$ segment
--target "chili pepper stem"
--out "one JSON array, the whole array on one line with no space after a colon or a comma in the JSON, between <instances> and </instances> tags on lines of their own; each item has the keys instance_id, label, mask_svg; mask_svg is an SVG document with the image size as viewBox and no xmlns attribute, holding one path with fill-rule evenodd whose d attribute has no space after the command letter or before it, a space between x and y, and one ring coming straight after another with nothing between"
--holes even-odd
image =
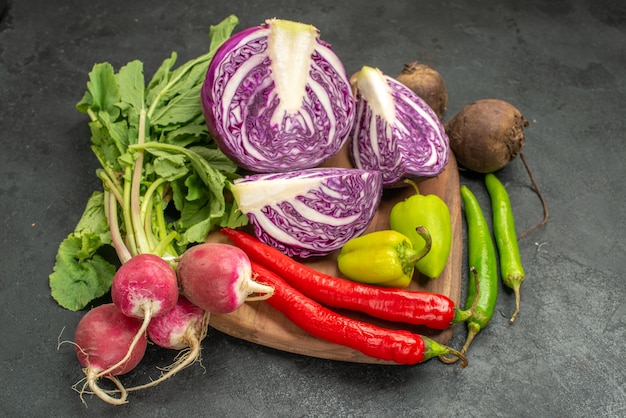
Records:
<instances>
[{"instance_id":1,"label":"chili pepper stem","mask_svg":"<svg viewBox=\"0 0 626 418\"><path fill-rule=\"evenodd\" d=\"M454 323L458 323L467 321L473 314L474 313L474 309L470 308L472 309L462 310L456 310L455 313L454 318L452 322Z\"/></svg>"},{"instance_id":2,"label":"chili pepper stem","mask_svg":"<svg viewBox=\"0 0 626 418\"><path fill-rule=\"evenodd\" d=\"M461 360L461 362L460 367L463 368L467 367L468 363L467 359L463 353L449 347L448 346L449 354L454 355L457 360Z\"/></svg>"},{"instance_id":3,"label":"chili pepper stem","mask_svg":"<svg viewBox=\"0 0 626 418\"><path fill-rule=\"evenodd\" d=\"M512 286L515 296L516 309L510 319L510 323L513 323L518 315L520 310L520 294L521 280L520 282L514 283Z\"/></svg>"},{"instance_id":4,"label":"chili pepper stem","mask_svg":"<svg viewBox=\"0 0 626 418\"><path fill-rule=\"evenodd\" d=\"M479 332L481 329L480 325L479 325L475 323L469 323L468 326L468 333L466 341L462 349L461 348L461 353L465 354L468 350L474 338Z\"/></svg>"},{"instance_id":5,"label":"chili pepper stem","mask_svg":"<svg viewBox=\"0 0 626 418\"><path fill-rule=\"evenodd\" d=\"M472 275L475 285L475 293L474 291L475 296L472 305L469 309L463 310L458 310L455 312L455 316L453 320L453 323L465 322L473 316L478 302L480 292L478 274L476 268L470 266L470 271Z\"/></svg>"},{"instance_id":6,"label":"chili pepper stem","mask_svg":"<svg viewBox=\"0 0 626 418\"><path fill-rule=\"evenodd\" d=\"M510 323L513 323L518 315L520 310L520 290L521 286L524 281L525 277L522 272L516 271L518 272L511 272L503 277L503 281L506 286L513 290L515 297L515 310L510 319Z\"/></svg>"},{"instance_id":7,"label":"chili pepper stem","mask_svg":"<svg viewBox=\"0 0 626 418\"><path fill-rule=\"evenodd\" d=\"M447 364L452 364L456 362L460 359L464 358L465 354L468 350L474 338L479 332L482 328L476 323L472 322L468 322L467 326L468 330L467 338L463 347L458 353L461 357L452 352L439 355L439 360ZM450 353L454 356L450 357Z\"/></svg>"},{"instance_id":8,"label":"chili pepper stem","mask_svg":"<svg viewBox=\"0 0 626 418\"><path fill-rule=\"evenodd\" d=\"M439 343L427 337L423 337L424 343L425 343L424 358L427 359L437 356L440 358L443 356L453 356L446 358L455 359L450 364L455 362L461 360L460 368L464 368L468 365L468 361L464 354L452 348L445 345Z\"/></svg>"},{"instance_id":9,"label":"chili pepper stem","mask_svg":"<svg viewBox=\"0 0 626 418\"><path fill-rule=\"evenodd\" d=\"M472 342L476 335L480 332L481 328L477 323L470 322L469 324L468 322L468 332L467 337L463 348L459 351L463 354L467 353L468 350Z\"/></svg>"},{"instance_id":10,"label":"chili pepper stem","mask_svg":"<svg viewBox=\"0 0 626 418\"><path fill-rule=\"evenodd\" d=\"M455 322L467 321L473 316L478 303L480 291L479 286L479 279L477 271L475 267L470 267L470 271L472 274L475 285L474 299L472 305L469 309L461 311L457 311L457 314L462 315L464 319L457 321L457 318L455 314ZM468 323L468 336L465 344L459 354L464 355L471 341L480 330L480 326L474 323ZM459 357L455 355L451 357L448 355L454 353L448 353L439 356L439 359L446 364L450 364L459 360Z\"/></svg>"}]
</instances>

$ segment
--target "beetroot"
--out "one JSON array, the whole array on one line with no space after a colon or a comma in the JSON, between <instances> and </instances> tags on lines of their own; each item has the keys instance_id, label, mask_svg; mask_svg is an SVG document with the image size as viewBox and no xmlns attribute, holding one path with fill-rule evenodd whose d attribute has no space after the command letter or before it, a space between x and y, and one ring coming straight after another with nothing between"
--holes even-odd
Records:
<instances>
[{"instance_id":1,"label":"beetroot","mask_svg":"<svg viewBox=\"0 0 626 418\"><path fill-rule=\"evenodd\" d=\"M459 113L446 124L446 132L450 141L450 145L459 163L464 167L470 170L481 173L492 173L502 168L515 158L522 150L525 138L524 129L529 124L518 109L504 101L496 99L482 99L466 105Z\"/></svg>"},{"instance_id":2,"label":"beetroot","mask_svg":"<svg viewBox=\"0 0 626 418\"><path fill-rule=\"evenodd\" d=\"M518 239L522 238L548 221L549 215L547 204L532 174L522 150L524 146L525 137L524 128L530 124L523 116L519 110L509 103L498 99L482 99L467 105L446 124L446 132L450 141L450 145L460 165L469 170L481 173L492 173L503 168L519 155L529 176L532 185L540 199L543 207L544 217L539 223L522 233Z\"/></svg>"},{"instance_id":3,"label":"beetroot","mask_svg":"<svg viewBox=\"0 0 626 418\"><path fill-rule=\"evenodd\" d=\"M447 108L448 100L447 88L443 78L439 72L425 64L414 61L405 65L396 79L410 89L426 102L433 110L441 121L443 115Z\"/></svg>"}]
</instances>

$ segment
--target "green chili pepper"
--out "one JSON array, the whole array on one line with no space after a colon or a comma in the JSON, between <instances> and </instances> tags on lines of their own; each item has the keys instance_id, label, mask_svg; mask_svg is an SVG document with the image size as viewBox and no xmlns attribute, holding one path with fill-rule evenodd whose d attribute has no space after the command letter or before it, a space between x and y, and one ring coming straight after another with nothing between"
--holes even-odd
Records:
<instances>
[{"instance_id":1,"label":"green chili pepper","mask_svg":"<svg viewBox=\"0 0 626 418\"><path fill-rule=\"evenodd\" d=\"M491 198L494 234L499 253L500 263L500 271L503 283L515 292L516 306L515 311L510 319L511 324L515 319L519 313L520 305L520 289L525 277L525 273L522 264L515 229L515 223L509 196L504 186L494 174L487 174L485 177L485 184Z\"/></svg>"},{"instance_id":2,"label":"green chili pepper","mask_svg":"<svg viewBox=\"0 0 626 418\"><path fill-rule=\"evenodd\" d=\"M355 281L389 287L405 288L411 283L415 264L430 250L430 235L424 227L418 227L418 233L425 238L426 245L418 251L414 250L411 242L405 235L393 230L382 230L366 234L349 240L341 249L337 259L338 267L341 273L346 277Z\"/></svg>"},{"instance_id":3,"label":"green chili pepper","mask_svg":"<svg viewBox=\"0 0 626 418\"><path fill-rule=\"evenodd\" d=\"M411 240L414 249L424 248L425 240L415 232L415 228L420 225L425 226L431 237L432 243L431 248L427 255L418 262L415 267L420 273L432 279L438 278L446 266L451 251L452 237L452 228L450 212L448 206L441 198L434 194L424 195L420 194L417 184L410 180L404 180L415 188L416 193L403 201L395 204L391 211L389 220L391 229L395 230L405 235Z\"/></svg>"},{"instance_id":4,"label":"green chili pepper","mask_svg":"<svg viewBox=\"0 0 626 418\"><path fill-rule=\"evenodd\" d=\"M480 288L477 305L473 315L467 322L468 330L468 337L462 352L466 352L475 335L486 326L492 317L495 308L498 290L498 274L494 242L491 236L485 217L475 196L467 186L461 186L461 192L467 224L468 246L468 258L470 267L475 268L479 278ZM471 307L475 296L474 282L470 279L468 287L468 296L466 302L466 307Z\"/></svg>"},{"instance_id":5,"label":"green chili pepper","mask_svg":"<svg viewBox=\"0 0 626 418\"><path fill-rule=\"evenodd\" d=\"M475 336L486 327L493 315L496 303L498 290L498 273L494 243L489 230L485 217L475 196L467 186L462 185L460 189L466 219L468 240L467 245L468 258L470 270L476 272L480 292L476 292L475 280L469 280L468 287L468 294L466 300L466 310L474 304L475 308L473 315L467 320L468 335L460 353L466 353ZM448 363L458 361L453 358L439 357L443 361Z\"/></svg>"}]
</instances>

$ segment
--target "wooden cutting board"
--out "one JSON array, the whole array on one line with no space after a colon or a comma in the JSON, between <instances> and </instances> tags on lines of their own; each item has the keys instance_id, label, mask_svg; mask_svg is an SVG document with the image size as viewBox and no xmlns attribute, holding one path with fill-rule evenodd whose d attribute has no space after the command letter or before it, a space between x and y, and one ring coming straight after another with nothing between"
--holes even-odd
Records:
<instances>
[{"instance_id":1,"label":"wooden cutting board","mask_svg":"<svg viewBox=\"0 0 626 418\"><path fill-rule=\"evenodd\" d=\"M222 315L211 315L210 326L228 335L261 345L292 353L321 358L343 361L378 364L397 364L392 362L375 359L349 348L324 341L310 335L295 325L281 313L264 302L248 302L233 313ZM444 171L437 177L423 180L418 183L421 194L437 194L448 204L451 214L453 237L451 254L446 267L439 278L431 280L416 273L409 289L428 291L447 295L459 306L462 280L462 219L459 188L459 175L456 161L452 153ZM389 213L395 203L413 194L414 190L410 187L385 190L379 207L367 231L389 229ZM447 343L452 336L453 328L442 331L434 331L421 327L384 322L362 314L341 312L355 318L392 328L403 328L426 335L443 344ZM340 276L336 262L337 251L327 256L306 261L305 263L318 270L328 274ZM322 165L333 167L345 167L350 165L345 149ZM229 242L221 233L213 233L208 241Z\"/></svg>"}]
</instances>

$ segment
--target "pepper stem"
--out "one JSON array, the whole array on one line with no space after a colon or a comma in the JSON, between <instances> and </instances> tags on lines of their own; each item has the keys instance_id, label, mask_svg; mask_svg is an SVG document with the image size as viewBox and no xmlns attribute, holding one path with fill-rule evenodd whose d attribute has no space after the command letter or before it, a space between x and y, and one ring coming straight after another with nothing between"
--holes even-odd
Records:
<instances>
[{"instance_id":1,"label":"pepper stem","mask_svg":"<svg viewBox=\"0 0 626 418\"><path fill-rule=\"evenodd\" d=\"M402 181L405 183L410 185L414 188L416 193L414 194L419 195L420 193L419 188L417 184L414 180L407 178L406 178Z\"/></svg>"},{"instance_id":2,"label":"pepper stem","mask_svg":"<svg viewBox=\"0 0 626 418\"><path fill-rule=\"evenodd\" d=\"M480 326L474 322L468 322L468 332L465 344L458 354L460 354L460 356L452 352L443 354L438 356L443 363L450 364L457 362L459 359L463 359L465 354L474 338L480 330Z\"/></svg>"},{"instance_id":3,"label":"pepper stem","mask_svg":"<svg viewBox=\"0 0 626 418\"><path fill-rule=\"evenodd\" d=\"M457 315L462 314L470 313L469 317L462 319L462 321L467 321L472 317L476 308L479 297L479 280L476 268L472 266L470 270L473 275L475 283L475 293L472 306L467 310L456 312L454 322L461 322L457 320ZM481 329L477 323L473 322L468 322L467 326L468 328L468 333L466 341L460 352L463 356L466 353L472 341ZM439 359L446 364L454 363L460 359L453 353L447 353L445 354L439 355ZM451 358L450 354L454 355Z\"/></svg>"},{"instance_id":4,"label":"pepper stem","mask_svg":"<svg viewBox=\"0 0 626 418\"><path fill-rule=\"evenodd\" d=\"M513 314L510 319L510 323L514 322L520 310L520 287L521 283L517 283L513 286L513 290L515 295L516 308Z\"/></svg>"},{"instance_id":5,"label":"pepper stem","mask_svg":"<svg viewBox=\"0 0 626 418\"><path fill-rule=\"evenodd\" d=\"M426 360L436 356L441 357L452 359L454 360L448 363L453 363L461 359L461 368L465 368L468 363L467 359L463 353L456 350L446 345L437 342L427 337L422 337L425 345L424 354L424 359ZM453 356L451 357L445 357L446 356Z\"/></svg>"},{"instance_id":6,"label":"pepper stem","mask_svg":"<svg viewBox=\"0 0 626 418\"><path fill-rule=\"evenodd\" d=\"M454 356L457 360L461 360L461 362L460 367L463 368L467 367L468 363L468 361L463 352L460 352L452 348L448 347L449 353L447 354Z\"/></svg>"},{"instance_id":7,"label":"pepper stem","mask_svg":"<svg viewBox=\"0 0 626 418\"><path fill-rule=\"evenodd\" d=\"M408 260L410 264L414 265L418 262L428 254L431 248L432 244L432 239L430 234L426 227L422 226L418 226L416 229L417 234L421 236L424 239L425 243L424 247L419 251L415 251L409 254Z\"/></svg>"},{"instance_id":8,"label":"pepper stem","mask_svg":"<svg viewBox=\"0 0 626 418\"><path fill-rule=\"evenodd\" d=\"M455 310L455 316L452 322L454 323L463 322L467 321L474 313L477 306L478 301L480 292L478 275L477 271L474 267L470 267L470 272L472 273L475 286L474 299L472 305L469 309L463 310Z\"/></svg>"},{"instance_id":9,"label":"pepper stem","mask_svg":"<svg viewBox=\"0 0 626 418\"><path fill-rule=\"evenodd\" d=\"M479 325L475 323L468 323L468 333L466 341L462 349L461 348L461 353L465 354L468 350L474 338L478 333L481 329Z\"/></svg>"}]
</instances>

